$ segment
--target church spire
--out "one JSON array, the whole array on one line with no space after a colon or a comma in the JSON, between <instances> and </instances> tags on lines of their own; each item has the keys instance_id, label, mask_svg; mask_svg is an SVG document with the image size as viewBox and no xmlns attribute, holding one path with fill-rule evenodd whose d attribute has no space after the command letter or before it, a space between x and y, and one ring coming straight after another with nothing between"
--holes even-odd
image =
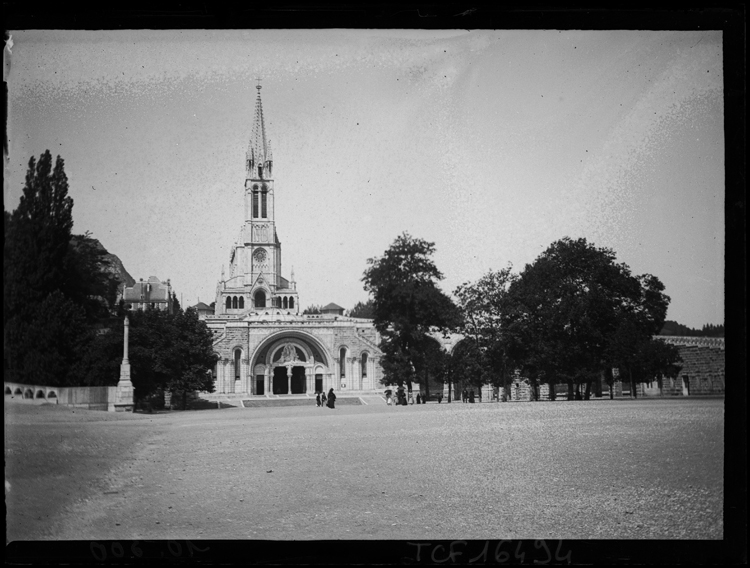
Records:
<instances>
[{"instance_id":1,"label":"church spire","mask_svg":"<svg viewBox=\"0 0 750 568\"><path fill-rule=\"evenodd\" d=\"M260 93L261 88L260 79L258 79L257 92L254 121L246 159L247 167L247 175L248 179L270 179L272 174L272 155L270 141L266 139L266 136L262 104Z\"/></svg>"}]
</instances>

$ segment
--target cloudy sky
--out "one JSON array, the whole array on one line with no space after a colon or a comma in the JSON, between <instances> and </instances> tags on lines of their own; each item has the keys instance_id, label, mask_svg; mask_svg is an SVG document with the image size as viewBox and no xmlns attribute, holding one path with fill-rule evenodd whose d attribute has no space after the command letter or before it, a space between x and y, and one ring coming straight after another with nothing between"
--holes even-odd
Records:
<instances>
[{"instance_id":1,"label":"cloudy sky","mask_svg":"<svg viewBox=\"0 0 750 568\"><path fill-rule=\"evenodd\" d=\"M257 77L261 77L266 130L273 146L278 235L283 245L283 275L294 269L301 306L334 302L348 308L367 297L360 280L370 257L379 256L402 231L435 243L445 291L511 263L518 272L557 239L584 237L599 247L608 247L637 274L658 275L672 300L667 317L692 327L724 322L724 163L722 37L721 31L510 31L265 30L259 31L13 31L12 55L6 54L5 71L9 86L9 155L6 161L4 199L8 211L17 207L29 158L48 150L64 158L74 204L75 233L90 231L137 278L170 278L184 305L214 301L216 285L243 222L244 155L251 133Z\"/></svg>"}]
</instances>

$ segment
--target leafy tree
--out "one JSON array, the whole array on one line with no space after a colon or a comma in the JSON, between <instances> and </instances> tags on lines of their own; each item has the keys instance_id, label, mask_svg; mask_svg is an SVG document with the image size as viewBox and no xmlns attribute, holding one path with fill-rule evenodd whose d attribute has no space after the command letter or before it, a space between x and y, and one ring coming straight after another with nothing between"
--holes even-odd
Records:
<instances>
[{"instance_id":1,"label":"leafy tree","mask_svg":"<svg viewBox=\"0 0 750 568\"><path fill-rule=\"evenodd\" d=\"M4 375L8 380L30 383L46 381L58 385L69 375L69 366L74 357L75 334L80 333L80 323L76 306L62 294L55 294L67 280L70 242L71 238L73 201L68 195L68 185L63 166L63 161L59 156L53 169L51 154L47 150L37 162L31 158L25 184L18 208L5 216L4 269ZM65 339L61 344L57 338Z\"/></svg>"},{"instance_id":2,"label":"leafy tree","mask_svg":"<svg viewBox=\"0 0 750 568\"><path fill-rule=\"evenodd\" d=\"M430 390L431 382L436 383L443 384L446 378L447 354L438 340L429 335L424 335L420 339L412 351L412 362L415 375L424 389L425 398L430 398Z\"/></svg>"},{"instance_id":3,"label":"leafy tree","mask_svg":"<svg viewBox=\"0 0 750 568\"><path fill-rule=\"evenodd\" d=\"M372 299L369 299L365 302L358 302L354 307L348 314L349 317L360 318L364 318L373 319L373 311L374 309Z\"/></svg>"},{"instance_id":4,"label":"leafy tree","mask_svg":"<svg viewBox=\"0 0 750 568\"><path fill-rule=\"evenodd\" d=\"M47 151L37 160L31 157L22 196L17 208L11 213L4 213L4 368L7 379L29 383L39 383L62 386L81 384L76 371L90 344L94 341L96 331L110 316L115 303L118 281L110 272L105 250L90 234L72 235L73 220L72 215L73 201L68 194L68 183L62 159L58 156L53 168L51 153Z\"/></svg>"},{"instance_id":5,"label":"leafy tree","mask_svg":"<svg viewBox=\"0 0 750 568\"><path fill-rule=\"evenodd\" d=\"M54 291L37 306L27 313L28 319L16 329L19 333L18 337L23 343L16 353L14 372L16 377L21 378L22 382L52 386L77 385L78 379L74 371L81 351L87 340L91 339L93 331L86 323L80 308L59 291Z\"/></svg>"},{"instance_id":6,"label":"leafy tree","mask_svg":"<svg viewBox=\"0 0 750 568\"><path fill-rule=\"evenodd\" d=\"M481 394L482 384L490 384L496 387L503 386L506 393L508 389L509 369L509 360L502 322L503 315L507 310L509 288L516 278L510 267L497 271L490 271L475 283L465 283L456 288L455 295L458 299L463 317L460 331L466 339L474 344L473 350L479 366L472 374L472 384L478 387Z\"/></svg>"},{"instance_id":7,"label":"leafy tree","mask_svg":"<svg viewBox=\"0 0 750 568\"><path fill-rule=\"evenodd\" d=\"M462 386L467 386L476 387L481 392L482 385L487 381L487 365L484 354L480 349L475 341L470 338L467 338L458 342L453 349L451 353L452 362L453 380L454 383L458 382Z\"/></svg>"},{"instance_id":8,"label":"leafy tree","mask_svg":"<svg viewBox=\"0 0 750 568\"><path fill-rule=\"evenodd\" d=\"M653 275L633 276L628 266L617 262L613 251L590 244L584 239L573 240L565 238L554 243L532 264L528 265L509 289L509 305L503 317L510 355L521 363L525 374L534 380L547 382L552 390L557 382L568 383L568 399L589 397L592 383L607 368L627 361L632 364L639 345L658 332L663 326L669 299L663 292L664 286ZM580 393L583 385L586 393Z\"/></svg>"},{"instance_id":9,"label":"leafy tree","mask_svg":"<svg viewBox=\"0 0 750 568\"><path fill-rule=\"evenodd\" d=\"M309 306L303 310L302 315L311 314L322 314L322 307L323 306L314 304Z\"/></svg>"},{"instance_id":10,"label":"leafy tree","mask_svg":"<svg viewBox=\"0 0 750 568\"><path fill-rule=\"evenodd\" d=\"M459 325L460 315L452 300L436 286L443 277L431 258L434 252L434 244L405 234L398 237L381 258L372 258L367 261L369 265L362 278L365 290L370 293L373 301L373 318L375 327L382 336L381 349L383 353L384 385L406 384L410 389L424 359L421 353L425 346L425 337L432 329L447 330Z\"/></svg>"},{"instance_id":11,"label":"leafy tree","mask_svg":"<svg viewBox=\"0 0 750 568\"><path fill-rule=\"evenodd\" d=\"M137 400L142 400L159 391L169 391L181 398L182 406L186 407L188 393L196 391L213 391L213 378L211 372L219 358L213 351L213 336L205 323L198 318L197 310L190 308L173 313L150 308L143 311L139 310L128 312L130 328L129 339L129 360L131 367L131 376ZM123 353L123 322L119 319L108 332L98 335L86 353L78 369L85 385L117 385Z\"/></svg>"}]
</instances>

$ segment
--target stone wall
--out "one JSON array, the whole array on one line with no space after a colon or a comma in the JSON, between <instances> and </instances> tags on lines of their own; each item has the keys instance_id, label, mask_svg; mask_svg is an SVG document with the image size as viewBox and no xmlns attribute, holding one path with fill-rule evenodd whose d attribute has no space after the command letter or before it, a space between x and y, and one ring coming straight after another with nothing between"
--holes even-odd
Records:
<instances>
[{"instance_id":1,"label":"stone wall","mask_svg":"<svg viewBox=\"0 0 750 568\"><path fill-rule=\"evenodd\" d=\"M42 404L46 403L59 404L95 410L114 411L115 398L117 386L105 387L53 387L42 385L32 385L4 382L5 400L30 404Z\"/></svg>"}]
</instances>

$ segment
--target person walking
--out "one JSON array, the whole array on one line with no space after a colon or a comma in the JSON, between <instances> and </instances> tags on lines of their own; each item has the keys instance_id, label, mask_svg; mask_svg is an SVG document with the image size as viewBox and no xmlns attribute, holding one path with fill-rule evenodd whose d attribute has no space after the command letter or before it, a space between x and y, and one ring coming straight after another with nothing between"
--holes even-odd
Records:
<instances>
[{"instance_id":1,"label":"person walking","mask_svg":"<svg viewBox=\"0 0 750 568\"><path fill-rule=\"evenodd\" d=\"M467 403L468 401L468 393L467 389L463 389L462 394L462 401L463 403Z\"/></svg>"},{"instance_id":2,"label":"person walking","mask_svg":"<svg viewBox=\"0 0 750 568\"><path fill-rule=\"evenodd\" d=\"M318 391L318 393L316 393L316 405L317 407L321 407L321 395Z\"/></svg>"},{"instance_id":3,"label":"person walking","mask_svg":"<svg viewBox=\"0 0 750 568\"><path fill-rule=\"evenodd\" d=\"M336 396L333 391L335 390L332 387L329 391L327 399L327 406L332 409L335 408L335 404Z\"/></svg>"},{"instance_id":4,"label":"person walking","mask_svg":"<svg viewBox=\"0 0 750 568\"><path fill-rule=\"evenodd\" d=\"M421 400L420 393L418 393L416 397L416 404L421 404L422 398Z\"/></svg>"},{"instance_id":5,"label":"person walking","mask_svg":"<svg viewBox=\"0 0 750 568\"><path fill-rule=\"evenodd\" d=\"M475 394L473 388L469 393L469 403L475 403Z\"/></svg>"},{"instance_id":6,"label":"person walking","mask_svg":"<svg viewBox=\"0 0 750 568\"><path fill-rule=\"evenodd\" d=\"M321 393L321 407L324 407L326 404L327 399L326 396L325 392Z\"/></svg>"},{"instance_id":7,"label":"person walking","mask_svg":"<svg viewBox=\"0 0 750 568\"><path fill-rule=\"evenodd\" d=\"M441 392L439 392L437 397L438 399L438 400L439 405L442 401L443 395Z\"/></svg>"}]
</instances>

